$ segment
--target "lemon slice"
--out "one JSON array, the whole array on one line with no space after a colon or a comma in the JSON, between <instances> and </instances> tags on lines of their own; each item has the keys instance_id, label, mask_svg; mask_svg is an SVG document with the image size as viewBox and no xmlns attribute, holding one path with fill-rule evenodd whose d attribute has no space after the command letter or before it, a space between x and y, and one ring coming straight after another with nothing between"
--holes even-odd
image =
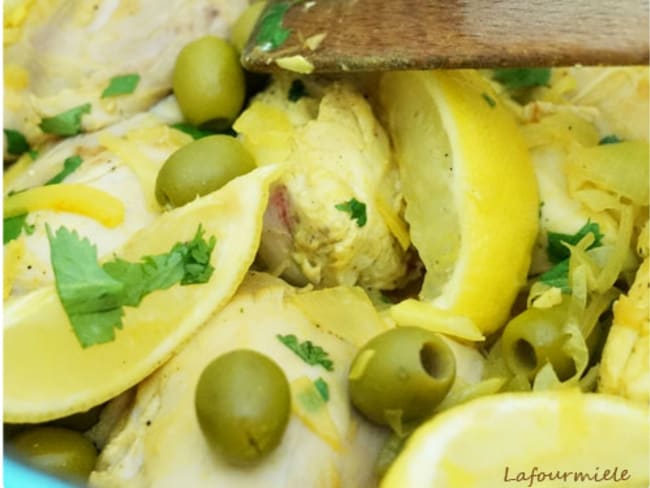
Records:
<instances>
[{"instance_id":1,"label":"lemon slice","mask_svg":"<svg viewBox=\"0 0 650 488\"><path fill-rule=\"evenodd\" d=\"M243 279L255 256L261 233L263 213L267 203L269 186L278 174L278 167L267 166L234 180L220 190L161 216L154 223L135 234L118 255L126 260L137 261L143 256L167 252L176 242L191 240L201 223L207 237L214 235L218 239L210 261L215 269L208 283L188 286L176 285L166 290L158 290L145 297L137 308L125 307L122 330L117 330L115 341L83 349L76 338L53 287L43 288L7 303L4 318L4 422L40 422L86 410L113 397L141 380L159 366L214 312L226 303Z\"/></svg>"},{"instance_id":2,"label":"lemon slice","mask_svg":"<svg viewBox=\"0 0 650 488\"><path fill-rule=\"evenodd\" d=\"M406 208L405 217L409 224L412 240L427 270L420 297L453 315L469 317L482 332L492 332L503 324L519 289L525 282L538 223L538 201L536 181L526 144L511 114L502 104L487 82L475 71L394 72L384 75L380 84L380 99L399 163Z\"/></svg>"},{"instance_id":3,"label":"lemon slice","mask_svg":"<svg viewBox=\"0 0 650 488\"><path fill-rule=\"evenodd\" d=\"M560 392L503 394L475 400L436 416L416 431L383 480L381 488L437 487L488 488L499 486L581 487L624 486L648 487L649 429L648 411L635 406L620 398L601 394L586 394L565 390Z\"/></svg>"}]
</instances>

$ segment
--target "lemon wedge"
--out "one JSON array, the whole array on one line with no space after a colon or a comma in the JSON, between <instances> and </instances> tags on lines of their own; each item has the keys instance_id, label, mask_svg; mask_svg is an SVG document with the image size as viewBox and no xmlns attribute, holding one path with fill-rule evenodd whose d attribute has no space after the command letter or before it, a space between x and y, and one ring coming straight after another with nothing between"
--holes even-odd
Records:
<instances>
[{"instance_id":1,"label":"lemon wedge","mask_svg":"<svg viewBox=\"0 0 650 488\"><path fill-rule=\"evenodd\" d=\"M581 487L624 486L647 487L650 428L647 411L618 397L564 390L560 392L504 394L481 398L452 409L435 417L416 430L382 482L381 488L437 487L488 488L499 486Z\"/></svg>"},{"instance_id":2,"label":"lemon wedge","mask_svg":"<svg viewBox=\"0 0 650 488\"><path fill-rule=\"evenodd\" d=\"M82 348L75 336L53 286L40 289L5 304L4 327L4 421L22 423L41 422L86 410L111 398L137 383L166 361L177 348L213 313L225 304L238 287L254 259L261 235L262 217L267 203L270 184L279 175L277 166L266 166L232 181L220 190L167 213L133 236L118 254L123 259L136 261L145 256L167 252L176 242L191 240L199 224L205 229L205 236L216 236L216 245L210 261L215 270L206 284L173 287L151 293L135 308L126 307L122 330L118 331L114 342Z\"/></svg>"},{"instance_id":3,"label":"lemon wedge","mask_svg":"<svg viewBox=\"0 0 650 488\"><path fill-rule=\"evenodd\" d=\"M483 333L493 332L502 325L519 290L525 281L538 224L538 201L536 181L526 144L512 116L486 81L474 70L387 73L381 79L379 93L384 118L388 126L398 160L406 205L405 217L410 225L411 239L427 269L420 298L453 315L469 317Z\"/></svg>"}]
</instances>

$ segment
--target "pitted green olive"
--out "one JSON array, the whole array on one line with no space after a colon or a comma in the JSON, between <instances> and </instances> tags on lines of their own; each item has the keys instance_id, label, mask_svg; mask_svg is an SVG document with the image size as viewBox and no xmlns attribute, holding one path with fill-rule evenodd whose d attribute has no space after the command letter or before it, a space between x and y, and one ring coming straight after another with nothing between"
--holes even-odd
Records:
<instances>
[{"instance_id":1,"label":"pitted green olive","mask_svg":"<svg viewBox=\"0 0 650 488\"><path fill-rule=\"evenodd\" d=\"M565 351L564 346L567 336L562 330L568 315L568 307L566 299L562 304L547 309L533 308L528 309L513 318L505 327L502 337L502 351L506 364L513 373L525 375L528 379L532 380L540 369L547 363L551 364L560 380L566 380L575 374L575 363L569 352Z\"/></svg>"},{"instance_id":2,"label":"pitted green olive","mask_svg":"<svg viewBox=\"0 0 650 488\"><path fill-rule=\"evenodd\" d=\"M180 51L174 68L172 82L174 92L184 117L190 123L197 126L208 123L218 128L225 128L236 118L242 107L245 94L245 85L243 69L240 65L237 52L227 41L213 36L206 36L188 44Z\"/></svg>"},{"instance_id":3,"label":"pitted green olive","mask_svg":"<svg viewBox=\"0 0 650 488\"><path fill-rule=\"evenodd\" d=\"M289 385L284 373L274 361L256 351L241 349L224 354L215 359L203 370L195 391L195 408L200 427L209 445L229 462L238 465L254 464L267 455L280 443L289 419L291 407L291 401Z\"/></svg>"},{"instance_id":4,"label":"pitted green olive","mask_svg":"<svg viewBox=\"0 0 650 488\"><path fill-rule=\"evenodd\" d=\"M86 480L94 468L97 456L96 450L92 443L81 434L75 431L59 427L43 426L27 429L15 435L7 446L7 450L16 454L19 459L37 468L57 476L80 482Z\"/></svg>"},{"instance_id":5,"label":"pitted green olive","mask_svg":"<svg viewBox=\"0 0 650 488\"><path fill-rule=\"evenodd\" d=\"M234 178L250 171L256 167L253 158L237 139L226 135L213 135L196 140L182 147L170 156L160 169L156 182L156 197L161 205L169 204L175 207L184 205L199 196L205 195L220 188Z\"/></svg>"},{"instance_id":6,"label":"pitted green olive","mask_svg":"<svg viewBox=\"0 0 650 488\"><path fill-rule=\"evenodd\" d=\"M398 327L372 338L358 353L351 364L348 380L350 397L354 406L369 419L379 424L389 425L396 416L403 422L417 421L428 417L447 394L455 378L456 368L454 355L449 347L437 334L418 327Z\"/></svg>"}]
</instances>

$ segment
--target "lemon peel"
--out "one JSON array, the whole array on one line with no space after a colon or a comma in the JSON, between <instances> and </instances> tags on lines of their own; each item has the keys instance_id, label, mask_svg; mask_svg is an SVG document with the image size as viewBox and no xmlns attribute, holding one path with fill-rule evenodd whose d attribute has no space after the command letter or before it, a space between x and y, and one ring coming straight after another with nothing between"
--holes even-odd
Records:
<instances>
[{"instance_id":1,"label":"lemon peel","mask_svg":"<svg viewBox=\"0 0 650 488\"><path fill-rule=\"evenodd\" d=\"M5 218L19 215L37 210L52 210L76 213L93 218L108 227L114 227L122 223L124 219L124 205L121 200L104 191L87 185L62 183L31 188L14 194L4 199L4 205L3 214Z\"/></svg>"},{"instance_id":2,"label":"lemon peel","mask_svg":"<svg viewBox=\"0 0 650 488\"><path fill-rule=\"evenodd\" d=\"M201 285L179 286L153 292L142 301L139 307L126 310L123 319L124 326L113 342L84 349L78 344L53 286L45 287L5 304L4 329L4 421L20 423L41 422L86 410L113 397L137 383L166 361L171 355L210 315L223 306L236 290L254 259L261 234L263 213L268 199L269 187L279 174L278 166L267 166L235 179L220 190L160 216L154 223L135 234L117 255L129 261L163 252L177 242L191 239L200 222L208 235L216 235L217 243L210 260L216 269L209 282Z\"/></svg>"},{"instance_id":3,"label":"lemon peel","mask_svg":"<svg viewBox=\"0 0 650 488\"><path fill-rule=\"evenodd\" d=\"M469 317L483 333L493 332L503 325L519 289L524 285L538 225L538 207L537 184L525 141L511 112L505 107L488 82L472 69L451 71L409 72L387 73L381 78L379 92L384 114L396 151L406 204L405 217L410 226L411 239L427 269L421 295L422 299L455 315Z\"/></svg>"},{"instance_id":4,"label":"lemon peel","mask_svg":"<svg viewBox=\"0 0 650 488\"><path fill-rule=\"evenodd\" d=\"M381 488L397 488L423 486L476 488L502 486L505 478L512 479L520 472L531 478L534 472L566 474L566 483L558 479L554 484L547 476L545 486L576 486L587 474L593 478L579 486L598 486L603 484L605 469L609 469L610 483L613 469L617 467L618 481L615 486L647 486L650 427L647 411L617 397L601 394L581 394L577 389L542 393L508 393L479 398L439 414L416 430L381 483ZM600 476L601 482L593 482L595 474ZM498 449L495 449L494 439L498 439Z\"/></svg>"}]
</instances>

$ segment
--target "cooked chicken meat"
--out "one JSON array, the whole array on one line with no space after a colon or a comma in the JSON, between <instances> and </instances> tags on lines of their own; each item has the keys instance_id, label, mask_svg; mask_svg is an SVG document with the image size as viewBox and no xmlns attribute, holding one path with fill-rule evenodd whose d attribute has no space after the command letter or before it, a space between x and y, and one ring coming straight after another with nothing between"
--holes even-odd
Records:
<instances>
[{"instance_id":1,"label":"cooked chicken meat","mask_svg":"<svg viewBox=\"0 0 650 488\"><path fill-rule=\"evenodd\" d=\"M393 289L404 279L406 271L406 254L395 235L400 229L401 197L397 172L384 131L375 118L371 108L358 89L347 83L335 83L321 87L318 83L309 84L303 97L292 102L290 92L303 82L282 78L257 97L236 122L234 126L260 165L282 161L289 167L272 194L266 216L260 254L271 271L279 273L296 284L311 283L320 287L358 284L366 288Z\"/></svg>"},{"instance_id":2,"label":"cooked chicken meat","mask_svg":"<svg viewBox=\"0 0 650 488\"><path fill-rule=\"evenodd\" d=\"M223 38L228 35L230 26L247 5L247 0L177 0L164 2L164 9L159 1L113 0L93 1L25 0L6 7L4 63L4 127L22 132L33 146L48 138L39 127L41 120L87 103L92 105L91 111L82 117L82 130L94 131L135 113L145 110L171 91L172 72L177 54L184 45L196 38L209 33ZM100 98L112 77L138 73L141 78L136 90L131 94L110 98Z\"/></svg>"}]
</instances>

